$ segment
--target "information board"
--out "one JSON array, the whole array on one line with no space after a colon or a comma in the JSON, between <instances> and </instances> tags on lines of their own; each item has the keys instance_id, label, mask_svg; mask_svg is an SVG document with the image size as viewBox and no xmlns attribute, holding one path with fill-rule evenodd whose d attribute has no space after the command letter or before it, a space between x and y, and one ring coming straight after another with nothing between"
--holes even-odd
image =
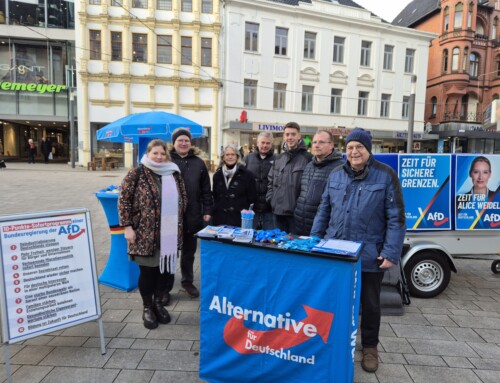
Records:
<instances>
[{"instance_id":1,"label":"information board","mask_svg":"<svg viewBox=\"0 0 500 383\"><path fill-rule=\"evenodd\" d=\"M90 214L87 209L44 212L6 216L0 216L0 277L2 278L0 286L0 298L2 317L2 333L4 342L13 343L99 318L101 314Z\"/></svg>"}]
</instances>

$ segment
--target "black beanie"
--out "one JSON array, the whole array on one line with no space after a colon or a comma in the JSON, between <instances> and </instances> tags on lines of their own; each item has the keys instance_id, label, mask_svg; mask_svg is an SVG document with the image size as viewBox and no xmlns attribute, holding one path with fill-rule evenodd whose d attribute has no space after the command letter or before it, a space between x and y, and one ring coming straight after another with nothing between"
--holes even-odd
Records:
<instances>
[{"instance_id":1,"label":"black beanie","mask_svg":"<svg viewBox=\"0 0 500 383\"><path fill-rule=\"evenodd\" d=\"M179 137L183 135L187 136L191 141L192 137L192 136L189 130L185 128L176 128L172 134L172 144L175 144L175 142L177 139Z\"/></svg>"},{"instance_id":2,"label":"black beanie","mask_svg":"<svg viewBox=\"0 0 500 383\"><path fill-rule=\"evenodd\" d=\"M370 132L361 128L356 128L351 131L351 132L347 137L345 141L346 146L351 141L355 141L360 142L371 154L372 148L372 136Z\"/></svg>"}]
</instances>

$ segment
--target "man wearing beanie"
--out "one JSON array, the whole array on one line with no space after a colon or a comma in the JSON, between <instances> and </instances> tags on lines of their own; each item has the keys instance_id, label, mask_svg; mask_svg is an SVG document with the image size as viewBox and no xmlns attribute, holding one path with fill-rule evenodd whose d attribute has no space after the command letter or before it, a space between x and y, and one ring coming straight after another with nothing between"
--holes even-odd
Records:
<instances>
[{"instance_id":1,"label":"man wearing beanie","mask_svg":"<svg viewBox=\"0 0 500 383\"><path fill-rule=\"evenodd\" d=\"M311 234L321 238L360 241L364 244L361 254L362 269L361 278L361 342L363 355L361 365L365 371L374 372L378 369L378 347L381 315L380 299L381 285L385 270L397 264L400 260L406 227L404 205L401 187L396 173L388 166L374 159L371 153L372 147L371 133L361 128L356 128L346 137L346 152L347 160L344 165L333 170L329 178L328 183L312 227Z\"/></svg>"},{"instance_id":2,"label":"man wearing beanie","mask_svg":"<svg viewBox=\"0 0 500 383\"><path fill-rule=\"evenodd\" d=\"M171 159L179 168L185 184L188 200L187 207L184 214L183 229L183 246L181 258L181 271L182 275L181 284L184 290L193 298L199 297L199 290L193 285L194 273L193 267L194 263L194 257L197 247L197 238L193 235L203 228L203 223L209 221L213 212L213 201L209 173L203 160L197 156L199 149L191 145L191 134L189 130L184 128L178 128L172 134L172 141L173 147L170 151ZM170 295L166 294L169 298L163 303L167 305ZM173 287L173 279L169 289L169 292Z\"/></svg>"}]
</instances>

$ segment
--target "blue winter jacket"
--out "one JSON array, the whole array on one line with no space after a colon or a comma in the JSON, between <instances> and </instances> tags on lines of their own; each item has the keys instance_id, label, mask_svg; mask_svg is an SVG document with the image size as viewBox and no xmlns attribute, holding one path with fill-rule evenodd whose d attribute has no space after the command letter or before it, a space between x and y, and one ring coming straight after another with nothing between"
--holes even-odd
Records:
<instances>
[{"instance_id":1,"label":"blue winter jacket","mask_svg":"<svg viewBox=\"0 0 500 383\"><path fill-rule=\"evenodd\" d=\"M347 161L342 167L335 168L330 175L327 186L322 196L322 201L320 205L312 227L311 234L326 239L337 239L357 241L363 241L364 245L361 256L362 262L362 271L367 272L381 271L377 263L377 257L381 256L396 264L400 259L406 229L404 204L401 187L396 173L388 166L376 160L371 155L364 170L360 172L355 172Z\"/></svg>"}]
</instances>

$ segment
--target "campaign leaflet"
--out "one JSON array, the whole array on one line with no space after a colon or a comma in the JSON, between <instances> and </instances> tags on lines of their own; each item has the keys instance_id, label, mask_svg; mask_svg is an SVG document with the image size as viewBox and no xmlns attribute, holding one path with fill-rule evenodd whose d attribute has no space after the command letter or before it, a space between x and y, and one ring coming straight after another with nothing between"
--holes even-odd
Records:
<instances>
[{"instance_id":1,"label":"campaign leaflet","mask_svg":"<svg viewBox=\"0 0 500 383\"><path fill-rule=\"evenodd\" d=\"M398 157L398 167L399 177L402 188L405 203L406 225L408 230L451 230L450 207L451 189L450 185L451 163L451 156L448 154L400 154Z\"/></svg>"},{"instance_id":2,"label":"campaign leaflet","mask_svg":"<svg viewBox=\"0 0 500 383\"><path fill-rule=\"evenodd\" d=\"M500 155L466 154L456 156L455 223L456 230L495 230L500 228Z\"/></svg>"},{"instance_id":3,"label":"campaign leaflet","mask_svg":"<svg viewBox=\"0 0 500 383\"><path fill-rule=\"evenodd\" d=\"M98 315L98 305L94 288L95 283L92 264L89 254L89 228L86 215L82 214L61 215L48 217L23 219L0 223L0 251L2 255L3 287L6 310L7 334L4 338L14 342L64 327L68 327L70 323Z\"/></svg>"}]
</instances>

